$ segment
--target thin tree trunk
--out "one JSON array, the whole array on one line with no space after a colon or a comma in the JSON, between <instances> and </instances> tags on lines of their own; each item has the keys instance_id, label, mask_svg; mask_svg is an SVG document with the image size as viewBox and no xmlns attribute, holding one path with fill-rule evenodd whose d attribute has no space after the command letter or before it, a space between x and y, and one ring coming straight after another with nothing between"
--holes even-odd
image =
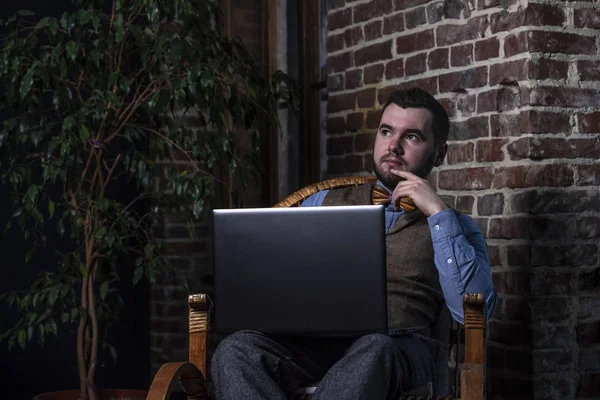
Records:
<instances>
[{"instance_id":1,"label":"thin tree trunk","mask_svg":"<svg viewBox=\"0 0 600 400\"><path fill-rule=\"evenodd\" d=\"M87 321L87 315L80 315L80 321L77 334L77 348L78 366L78 370L80 381L81 400L88 400L87 391L87 375L86 360L85 337ZM87 282L88 278L86 275L82 280L82 308L87 311Z\"/></svg>"},{"instance_id":2,"label":"thin tree trunk","mask_svg":"<svg viewBox=\"0 0 600 400\"><path fill-rule=\"evenodd\" d=\"M88 298L89 302L88 313L90 319L92 330L92 337L91 354L90 356L87 374L87 382L89 390L90 400L98 400L98 392L95 385L95 372L97 363L98 343L98 323L95 305L95 296L93 282L91 278L88 287ZM98 269L98 262L96 260L93 274L95 274Z\"/></svg>"}]
</instances>

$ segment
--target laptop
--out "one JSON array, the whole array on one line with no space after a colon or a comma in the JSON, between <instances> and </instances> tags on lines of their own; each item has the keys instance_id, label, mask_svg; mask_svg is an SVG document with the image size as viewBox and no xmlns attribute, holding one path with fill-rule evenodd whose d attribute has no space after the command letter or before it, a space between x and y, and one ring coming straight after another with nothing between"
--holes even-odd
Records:
<instances>
[{"instance_id":1,"label":"laptop","mask_svg":"<svg viewBox=\"0 0 600 400\"><path fill-rule=\"evenodd\" d=\"M384 207L380 205L363 206L227 209L213 210L214 249L215 325L217 331L225 333L249 329L271 334L320 335L352 335L387 332L387 303L385 250Z\"/></svg>"}]
</instances>

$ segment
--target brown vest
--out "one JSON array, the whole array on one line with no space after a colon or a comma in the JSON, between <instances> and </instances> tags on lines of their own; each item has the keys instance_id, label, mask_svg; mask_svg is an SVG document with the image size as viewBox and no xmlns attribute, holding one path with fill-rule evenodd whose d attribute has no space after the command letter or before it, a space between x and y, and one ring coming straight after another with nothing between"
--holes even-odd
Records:
<instances>
[{"instance_id":1,"label":"brown vest","mask_svg":"<svg viewBox=\"0 0 600 400\"><path fill-rule=\"evenodd\" d=\"M439 281L439 276L434 263L434 256L432 240L426 216L419 211L405 213L389 231L386 235L386 243L388 306L388 323L390 329L426 326L427 334L441 312L445 311L445 302ZM371 195L372 185L361 186L330 190L323 202L323 206L356 205L366 205L371 204Z\"/></svg>"}]
</instances>

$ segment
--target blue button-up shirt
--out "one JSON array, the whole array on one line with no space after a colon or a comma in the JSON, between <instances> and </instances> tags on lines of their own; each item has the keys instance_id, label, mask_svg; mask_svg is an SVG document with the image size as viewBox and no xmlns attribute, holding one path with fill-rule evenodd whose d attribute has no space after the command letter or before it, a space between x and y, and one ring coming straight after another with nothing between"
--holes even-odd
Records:
<instances>
[{"instance_id":1,"label":"blue button-up shirt","mask_svg":"<svg viewBox=\"0 0 600 400\"><path fill-rule=\"evenodd\" d=\"M465 293L483 293L486 303L487 317L490 317L496 304L497 298L491 276L491 270L486 243L478 226L470 216L462 214L457 214L451 209L446 209L427 218L433 243L435 265L438 271L441 287L448 307L454 319L464 325L464 315L462 303L462 298ZM395 210L392 203L385 210L386 233L392 228L403 214L403 210ZM321 206L328 190L323 190L307 198L300 206Z\"/></svg>"}]
</instances>

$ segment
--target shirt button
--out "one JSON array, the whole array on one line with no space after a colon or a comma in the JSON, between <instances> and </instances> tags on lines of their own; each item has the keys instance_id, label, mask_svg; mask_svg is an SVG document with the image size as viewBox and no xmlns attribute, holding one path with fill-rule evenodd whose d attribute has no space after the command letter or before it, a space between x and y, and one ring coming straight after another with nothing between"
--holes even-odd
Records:
<instances>
[{"instance_id":1,"label":"shirt button","mask_svg":"<svg viewBox=\"0 0 600 400\"><path fill-rule=\"evenodd\" d=\"M454 263L453 262L453 261L450 257L448 260L447 258L447 263L450 264Z\"/></svg>"},{"instance_id":2,"label":"shirt button","mask_svg":"<svg viewBox=\"0 0 600 400\"><path fill-rule=\"evenodd\" d=\"M440 226L436 224L434 227L434 231L435 229L436 231L440 229Z\"/></svg>"}]
</instances>

